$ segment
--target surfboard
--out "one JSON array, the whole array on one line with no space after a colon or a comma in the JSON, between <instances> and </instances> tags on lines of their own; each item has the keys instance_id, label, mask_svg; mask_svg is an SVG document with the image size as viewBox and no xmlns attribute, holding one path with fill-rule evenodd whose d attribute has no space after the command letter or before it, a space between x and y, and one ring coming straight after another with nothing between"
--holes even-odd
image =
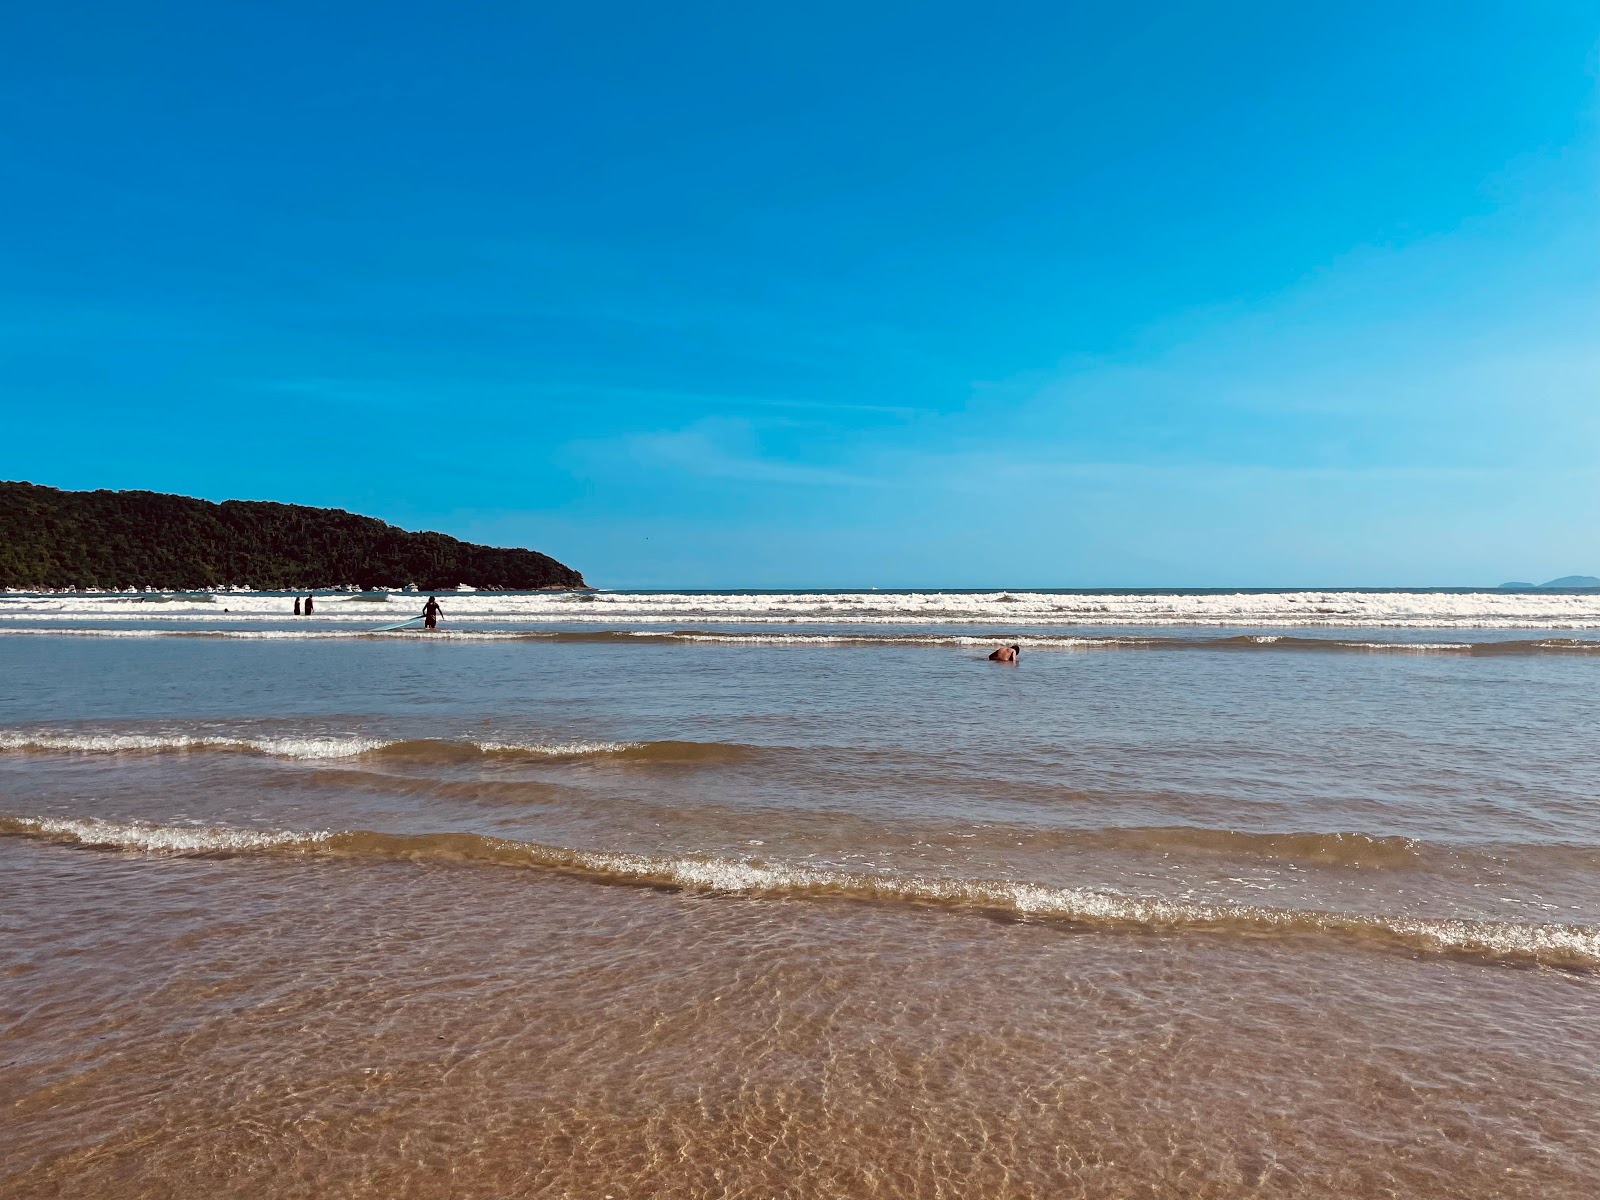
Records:
<instances>
[{"instance_id":1,"label":"surfboard","mask_svg":"<svg viewBox=\"0 0 1600 1200\"><path fill-rule=\"evenodd\" d=\"M368 632L385 632L396 631L420 622L424 619L421 615L393 625L376 628Z\"/></svg>"}]
</instances>

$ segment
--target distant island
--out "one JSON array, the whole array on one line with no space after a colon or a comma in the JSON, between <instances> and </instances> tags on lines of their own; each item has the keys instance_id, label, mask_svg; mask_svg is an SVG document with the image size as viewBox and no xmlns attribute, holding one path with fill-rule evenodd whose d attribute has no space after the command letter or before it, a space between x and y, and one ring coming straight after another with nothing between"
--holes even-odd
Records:
<instances>
[{"instance_id":1,"label":"distant island","mask_svg":"<svg viewBox=\"0 0 1600 1200\"><path fill-rule=\"evenodd\" d=\"M1527 589L1600 588L1600 577L1581 575L1571 575L1552 580L1542 584L1523 582L1509 582L1499 585L1501 589Z\"/></svg>"},{"instance_id":2,"label":"distant island","mask_svg":"<svg viewBox=\"0 0 1600 1200\"><path fill-rule=\"evenodd\" d=\"M189 497L145 491L66 491L24 482L0 482L0 588L19 590L122 590L130 587L188 591L232 587L279 590L339 587L446 589L461 585L488 590L572 589L586 586L580 572L535 551L474 545L436 532L408 532L380 521L341 510L258 501L210 502Z\"/></svg>"}]
</instances>

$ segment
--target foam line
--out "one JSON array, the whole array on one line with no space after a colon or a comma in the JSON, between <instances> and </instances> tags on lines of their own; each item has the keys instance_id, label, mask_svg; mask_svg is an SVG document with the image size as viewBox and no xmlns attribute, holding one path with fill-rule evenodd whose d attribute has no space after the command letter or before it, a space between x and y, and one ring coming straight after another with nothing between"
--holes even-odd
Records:
<instances>
[{"instance_id":1,"label":"foam line","mask_svg":"<svg viewBox=\"0 0 1600 1200\"><path fill-rule=\"evenodd\" d=\"M407 835L368 831L305 831L194 827L53 817L0 816L0 835L73 845L153 853L221 855L284 854L370 861L474 864L548 869L606 884L667 887L715 895L829 898L925 905L1056 920L1087 929L1252 936L1330 936L1416 952L1446 954L1492 962L1536 964L1588 971L1600 968L1600 929L1586 926L1340 912L1183 901L1008 880L859 872L711 856L659 856L586 850L463 833Z\"/></svg>"}]
</instances>

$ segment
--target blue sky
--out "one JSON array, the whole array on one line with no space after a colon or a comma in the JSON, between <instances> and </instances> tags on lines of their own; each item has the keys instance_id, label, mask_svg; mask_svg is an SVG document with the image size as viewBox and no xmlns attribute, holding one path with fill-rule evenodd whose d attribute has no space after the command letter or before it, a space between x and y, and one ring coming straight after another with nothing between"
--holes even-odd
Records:
<instances>
[{"instance_id":1,"label":"blue sky","mask_svg":"<svg viewBox=\"0 0 1600 1200\"><path fill-rule=\"evenodd\" d=\"M1359 4L721 5L73 3L9 6L0 47L0 343L0 478L336 505L417 527L550 551L604 586L1031 586L1472 584L1600 570L1600 10L1593 4Z\"/></svg>"}]
</instances>

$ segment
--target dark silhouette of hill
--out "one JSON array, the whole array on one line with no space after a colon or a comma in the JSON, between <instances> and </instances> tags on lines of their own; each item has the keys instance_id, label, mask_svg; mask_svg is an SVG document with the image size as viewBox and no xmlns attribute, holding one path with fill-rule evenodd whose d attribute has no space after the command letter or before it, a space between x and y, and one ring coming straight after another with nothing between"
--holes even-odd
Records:
<instances>
[{"instance_id":1,"label":"dark silhouette of hill","mask_svg":"<svg viewBox=\"0 0 1600 1200\"><path fill-rule=\"evenodd\" d=\"M444 589L463 584L482 589L522 590L585 587L581 573L537 551L479 546L433 532L414 533L342 510L254 501L211 502L183 496L143 491L66 491L24 482L0 482L0 587L30 589L150 587L165 590L200 590L237 585L269 590L345 586Z\"/></svg>"}]
</instances>

